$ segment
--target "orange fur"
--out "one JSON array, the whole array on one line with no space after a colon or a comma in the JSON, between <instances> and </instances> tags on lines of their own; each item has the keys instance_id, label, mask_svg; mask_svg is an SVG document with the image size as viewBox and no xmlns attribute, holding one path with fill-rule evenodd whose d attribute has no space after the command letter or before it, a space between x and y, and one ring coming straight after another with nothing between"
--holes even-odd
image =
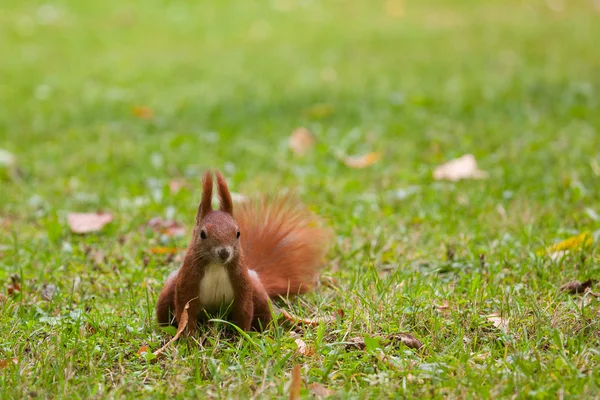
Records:
<instances>
[{"instance_id":1,"label":"orange fur","mask_svg":"<svg viewBox=\"0 0 600 400\"><path fill-rule=\"evenodd\" d=\"M312 288L322 267L331 237L331 232L319 226L319 221L315 215L301 205L291 194L272 198L264 197L260 200L245 202L236 206L234 217L242 233L241 245L248 268L257 272L264 287L270 297L283 296L304 293Z\"/></svg>"}]
</instances>

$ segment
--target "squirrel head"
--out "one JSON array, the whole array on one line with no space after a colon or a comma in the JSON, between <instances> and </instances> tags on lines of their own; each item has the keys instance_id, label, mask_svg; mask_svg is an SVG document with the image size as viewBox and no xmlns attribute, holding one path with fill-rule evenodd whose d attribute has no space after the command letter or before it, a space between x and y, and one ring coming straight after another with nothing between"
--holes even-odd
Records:
<instances>
[{"instance_id":1,"label":"squirrel head","mask_svg":"<svg viewBox=\"0 0 600 400\"><path fill-rule=\"evenodd\" d=\"M211 171L204 173L202 199L199 205L193 237L193 246L198 256L212 263L219 264L228 264L239 256L240 248L239 243L240 231L233 217L233 202L225 180L219 171L215 171L220 206L218 210L212 210L212 199L213 181Z\"/></svg>"}]
</instances>

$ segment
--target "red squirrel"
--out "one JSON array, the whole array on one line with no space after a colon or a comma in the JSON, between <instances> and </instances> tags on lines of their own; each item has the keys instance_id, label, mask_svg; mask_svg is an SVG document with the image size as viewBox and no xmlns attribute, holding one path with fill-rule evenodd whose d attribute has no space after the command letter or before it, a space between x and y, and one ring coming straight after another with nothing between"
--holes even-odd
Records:
<instances>
[{"instance_id":1,"label":"red squirrel","mask_svg":"<svg viewBox=\"0 0 600 400\"><path fill-rule=\"evenodd\" d=\"M194 334L200 319L207 314L226 308L230 309L231 321L244 331L264 329L272 319L270 299L281 296L305 293L313 287L327 251L331 231L321 227L316 217L289 196L242 203L233 210L233 203L226 181L219 171L215 171L220 206L218 210L212 210L213 179L211 171L204 173L202 198L198 208L193 232L182 266L168 277L158 299L156 310L159 325L177 325L185 306L189 301L187 333Z\"/></svg>"}]
</instances>

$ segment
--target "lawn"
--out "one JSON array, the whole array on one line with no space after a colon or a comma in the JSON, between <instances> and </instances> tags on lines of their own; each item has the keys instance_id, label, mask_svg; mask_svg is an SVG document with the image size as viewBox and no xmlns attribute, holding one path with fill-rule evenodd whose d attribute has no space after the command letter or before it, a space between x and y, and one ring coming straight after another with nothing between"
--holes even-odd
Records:
<instances>
[{"instance_id":1,"label":"lawn","mask_svg":"<svg viewBox=\"0 0 600 400\"><path fill-rule=\"evenodd\" d=\"M600 278L600 91L600 4L596 1L477 1L473 0L381 1L163 1L3 0L0 9L0 146L3 150L0 166L0 398L288 398L293 367L301 365L302 398L326 392L337 398L441 397L462 398L559 398L600 397L600 300L591 293L571 295L558 289L568 281ZM279 324L265 333L231 337L218 322L204 329L198 337L177 341L155 360L139 354L139 349L157 350L173 336L155 325L153 308L165 277L181 262L181 252L168 253L187 246L201 194L200 176L207 167L222 170L234 192L249 196L291 189L337 232L319 290L280 305L300 316L318 318L337 315L335 321L314 326ZM466 154L473 154L488 178L452 182L432 178L436 166ZM110 212L115 218L100 231L83 235L70 232L68 212ZM310 130L318 140L302 157L291 150L287 139L299 126ZM587 232L595 239L558 256L548 246ZM157 216L184 226L184 236L158 233L147 224ZM350 168L342 160L374 151L382 157L366 168ZM402 343L400 333L412 335L424 344L419 351ZM21 290L8 294L12 276L20 279Z\"/></svg>"}]
</instances>

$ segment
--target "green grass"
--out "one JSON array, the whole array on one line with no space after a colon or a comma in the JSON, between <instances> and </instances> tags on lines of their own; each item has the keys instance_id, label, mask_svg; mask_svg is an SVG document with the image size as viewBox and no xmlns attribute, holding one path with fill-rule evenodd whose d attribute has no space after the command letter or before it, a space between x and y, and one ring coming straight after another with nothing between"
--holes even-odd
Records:
<instances>
[{"instance_id":1,"label":"green grass","mask_svg":"<svg viewBox=\"0 0 600 400\"><path fill-rule=\"evenodd\" d=\"M0 289L5 295L12 273L21 276L22 294L0 300L0 360L17 360L0 370L0 398L104 398L157 397L286 398L293 365L302 364L305 397L310 383L321 383L341 398L421 397L482 398L490 397L565 398L600 397L599 301L588 295L572 296L557 291L563 282L599 277L600 252L597 243L555 261L535 251L580 232L599 232L600 123L600 8L592 1L406 1L403 16L392 18L383 1L158 1L58 1L3 0L0 13L0 146L17 156L17 171L0 168ZM178 259L150 253L156 246L185 247L200 195L200 174L207 167L223 170L233 191L250 195L293 187L338 233L324 274L336 282L288 305L297 314L316 317L345 310L335 323L296 330L315 355L300 355L289 326L231 339L217 327L204 330L197 340L180 341L156 362L148 362L136 353L142 345L156 350L171 336L155 328L153 308L163 281ZM437 164L469 152L475 155L490 179L453 183L433 181L432 172ZM116 219L100 233L83 236L71 234L65 220L67 211L111 210ZM298 126L308 127L320 142L306 157L295 157L287 147L287 137ZM185 223L188 236L166 239L142 227L156 215ZM383 159L368 169L350 169L338 160L340 155L382 151ZM411 333L425 344L420 353L386 338L400 332ZM131 114L132 106L150 106L156 118L146 121ZM509 323L506 330L495 328L486 316L497 312ZM190 185L176 194L169 193L168 182L177 177ZM42 284L57 285L51 301L41 299ZM346 345L355 336L366 340L366 350ZM412 187L415 192L403 198L396 192Z\"/></svg>"}]
</instances>

